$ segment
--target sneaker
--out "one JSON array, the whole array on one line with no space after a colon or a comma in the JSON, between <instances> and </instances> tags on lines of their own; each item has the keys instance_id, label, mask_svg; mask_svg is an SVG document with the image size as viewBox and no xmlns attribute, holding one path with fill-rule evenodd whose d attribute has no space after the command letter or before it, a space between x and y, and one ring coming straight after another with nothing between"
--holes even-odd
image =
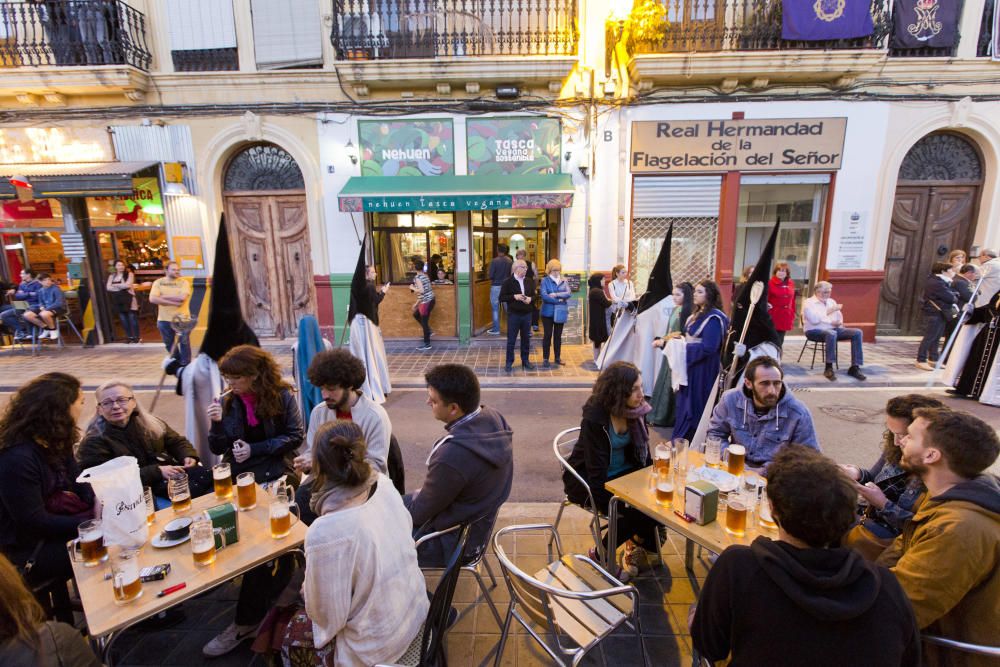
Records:
<instances>
[{"instance_id":1,"label":"sneaker","mask_svg":"<svg viewBox=\"0 0 1000 667\"><path fill-rule=\"evenodd\" d=\"M48 338L51 340L58 340L60 337L60 331L57 327L48 331L49 335Z\"/></svg>"},{"instance_id":2,"label":"sneaker","mask_svg":"<svg viewBox=\"0 0 1000 667\"><path fill-rule=\"evenodd\" d=\"M425 344L427 345L422 345L415 348L419 351L428 351L432 349L432 346L429 344Z\"/></svg>"},{"instance_id":3,"label":"sneaker","mask_svg":"<svg viewBox=\"0 0 1000 667\"><path fill-rule=\"evenodd\" d=\"M851 376L860 381L864 381L867 379L866 377L858 366L851 366L847 373L850 377ZM933 370L933 368L930 369Z\"/></svg>"},{"instance_id":4,"label":"sneaker","mask_svg":"<svg viewBox=\"0 0 1000 667\"><path fill-rule=\"evenodd\" d=\"M832 381L836 381L836 376L834 370L832 366L829 366L825 368L823 375L829 380Z\"/></svg>"},{"instance_id":5,"label":"sneaker","mask_svg":"<svg viewBox=\"0 0 1000 667\"><path fill-rule=\"evenodd\" d=\"M512 365L506 365L504 371L507 374L511 374L512 372Z\"/></svg>"},{"instance_id":6,"label":"sneaker","mask_svg":"<svg viewBox=\"0 0 1000 667\"><path fill-rule=\"evenodd\" d=\"M532 371L537 370L537 367L533 364L529 362L525 363L523 363L522 366L523 370L528 371Z\"/></svg>"},{"instance_id":7,"label":"sneaker","mask_svg":"<svg viewBox=\"0 0 1000 667\"><path fill-rule=\"evenodd\" d=\"M165 372L175 360L172 356L168 355L162 360L161 365L162 368Z\"/></svg>"},{"instance_id":8,"label":"sneaker","mask_svg":"<svg viewBox=\"0 0 1000 667\"><path fill-rule=\"evenodd\" d=\"M544 361L543 359L542 368L545 369L549 369L550 367L550 363L546 358Z\"/></svg>"},{"instance_id":9,"label":"sneaker","mask_svg":"<svg viewBox=\"0 0 1000 667\"><path fill-rule=\"evenodd\" d=\"M255 638L257 634L257 626L242 626L232 623L222 632L204 646L202 651L205 656L210 657L217 657L225 655L237 648L240 644L249 639Z\"/></svg>"},{"instance_id":10,"label":"sneaker","mask_svg":"<svg viewBox=\"0 0 1000 667\"><path fill-rule=\"evenodd\" d=\"M619 551L620 560L619 564L623 571L628 574L630 579L637 576L641 565L647 560L646 551L644 548L636 544L632 539L628 539L622 546Z\"/></svg>"},{"instance_id":11,"label":"sneaker","mask_svg":"<svg viewBox=\"0 0 1000 667\"><path fill-rule=\"evenodd\" d=\"M14 334L13 341L15 343L21 343L25 342L30 341L30 336L22 333Z\"/></svg>"},{"instance_id":12,"label":"sneaker","mask_svg":"<svg viewBox=\"0 0 1000 667\"><path fill-rule=\"evenodd\" d=\"M488 335L492 335L497 336L501 335L501 331L497 330L489 330L486 332Z\"/></svg>"},{"instance_id":13,"label":"sneaker","mask_svg":"<svg viewBox=\"0 0 1000 667\"><path fill-rule=\"evenodd\" d=\"M915 363L915 367L921 370L928 371L933 371L934 367L929 363L925 361L918 361Z\"/></svg>"}]
</instances>

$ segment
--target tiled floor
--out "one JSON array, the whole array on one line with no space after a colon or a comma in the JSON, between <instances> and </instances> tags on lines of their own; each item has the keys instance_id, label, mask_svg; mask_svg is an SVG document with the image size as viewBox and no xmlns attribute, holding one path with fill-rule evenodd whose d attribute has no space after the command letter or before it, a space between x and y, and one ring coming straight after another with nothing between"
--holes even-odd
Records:
<instances>
[{"instance_id":1,"label":"tiled floor","mask_svg":"<svg viewBox=\"0 0 1000 667\"><path fill-rule=\"evenodd\" d=\"M208 661L201 656L201 647L231 621L238 589L234 582L182 605L185 617L178 625L165 629L133 628L120 635L113 647L113 664L125 666L153 665L186 667L193 664L228 665L264 665L265 661L250 651L248 642L228 656ZM639 592L642 639L650 665L667 667L691 665L691 646L686 617L695 592L683 566L683 542L673 534L664 545L664 565L641 575L633 582ZM501 631L471 574L462 572L453 602L460 616L445 638L448 663L460 667L471 665L482 667L493 664ZM630 629L622 627L588 654L582 665L628 666L642 664L636 636ZM504 549L518 566L532 574L548 564L547 536L537 533L507 536ZM522 667L553 664L538 643L515 621L504 651L501 665ZM571 507L564 514L559 529L564 553L585 553L592 544L586 513ZM555 503L506 504L497 520L497 527L553 522L558 507ZM491 548L488 555L499 584L490 592L502 615L506 613L510 597ZM696 582L700 584L706 572L703 562L696 565ZM428 587L433 588L438 576L428 575Z\"/></svg>"}]
</instances>

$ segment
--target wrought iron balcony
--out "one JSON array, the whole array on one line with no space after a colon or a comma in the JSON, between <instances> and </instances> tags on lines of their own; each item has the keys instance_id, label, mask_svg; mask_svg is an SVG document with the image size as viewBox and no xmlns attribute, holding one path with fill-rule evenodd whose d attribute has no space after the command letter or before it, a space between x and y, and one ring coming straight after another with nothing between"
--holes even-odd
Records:
<instances>
[{"instance_id":1,"label":"wrought iron balcony","mask_svg":"<svg viewBox=\"0 0 1000 667\"><path fill-rule=\"evenodd\" d=\"M576 55L578 39L576 0L333 0L334 17L331 40L339 60L363 60L473 56L497 56Z\"/></svg>"},{"instance_id":2,"label":"wrought iron balcony","mask_svg":"<svg viewBox=\"0 0 1000 667\"><path fill-rule=\"evenodd\" d=\"M0 1L0 67L129 65L147 71L152 59L145 38L145 15L120 0L47 0L40 2Z\"/></svg>"}]
</instances>

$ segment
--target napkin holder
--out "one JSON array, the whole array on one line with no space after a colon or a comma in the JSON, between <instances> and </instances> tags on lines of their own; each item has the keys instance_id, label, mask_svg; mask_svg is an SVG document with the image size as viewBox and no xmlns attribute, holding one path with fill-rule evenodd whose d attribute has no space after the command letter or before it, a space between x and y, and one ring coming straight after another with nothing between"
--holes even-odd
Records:
<instances>
[{"instance_id":1,"label":"napkin holder","mask_svg":"<svg viewBox=\"0 0 1000 667\"><path fill-rule=\"evenodd\" d=\"M694 522L698 525L705 525L715 521L717 517L719 498L719 489L713 484L704 480L696 480L688 483L685 489L685 513L694 518Z\"/></svg>"},{"instance_id":2,"label":"napkin holder","mask_svg":"<svg viewBox=\"0 0 1000 667\"><path fill-rule=\"evenodd\" d=\"M228 502L207 509L206 513L210 518L215 529L221 529L221 535L216 533L216 547L220 548L234 544L239 541L238 510L235 504Z\"/></svg>"}]
</instances>

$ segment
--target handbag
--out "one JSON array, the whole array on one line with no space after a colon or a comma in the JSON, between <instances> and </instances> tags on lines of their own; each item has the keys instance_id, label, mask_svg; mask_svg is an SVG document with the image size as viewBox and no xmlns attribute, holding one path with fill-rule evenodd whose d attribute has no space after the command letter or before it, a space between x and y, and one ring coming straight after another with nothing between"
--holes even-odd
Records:
<instances>
[{"instance_id":1,"label":"handbag","mask_svg":"<svg viewBox=\"0 0 1000 667\"><path fill-rule=\"evenodd\" d=\"M45 500L44 504L47 511L52 514L67 516L75 516L82 519L89 519L93 517L93 506L85 501L73 491L65 490L57 490L48 496Z\"/></svg>"},{"instance_id":2,"label":"handbag","mask_svg":"<svg viewBox=\"0 0 1000 667\"><path fill-rule=\"evenodd\" d=\"M558 303L553 306L553 314L552 318L554 323L562 324L566 322L568 318L568 305L565 303Z\"/></svg>"},{"instance_id":3,"label":"handbag","mask_svg":"<svg viewBox=\"0 0 1000 667\"><path fill-rule=\"evenodd\" d=\"M942 309L939 305L932 300L928 299L927 302L935 308L941 315L944 319L946 323L950 323L957 319L960 312L955 304L951 304L947 310Z\"/></svg>"}]
</instances>

